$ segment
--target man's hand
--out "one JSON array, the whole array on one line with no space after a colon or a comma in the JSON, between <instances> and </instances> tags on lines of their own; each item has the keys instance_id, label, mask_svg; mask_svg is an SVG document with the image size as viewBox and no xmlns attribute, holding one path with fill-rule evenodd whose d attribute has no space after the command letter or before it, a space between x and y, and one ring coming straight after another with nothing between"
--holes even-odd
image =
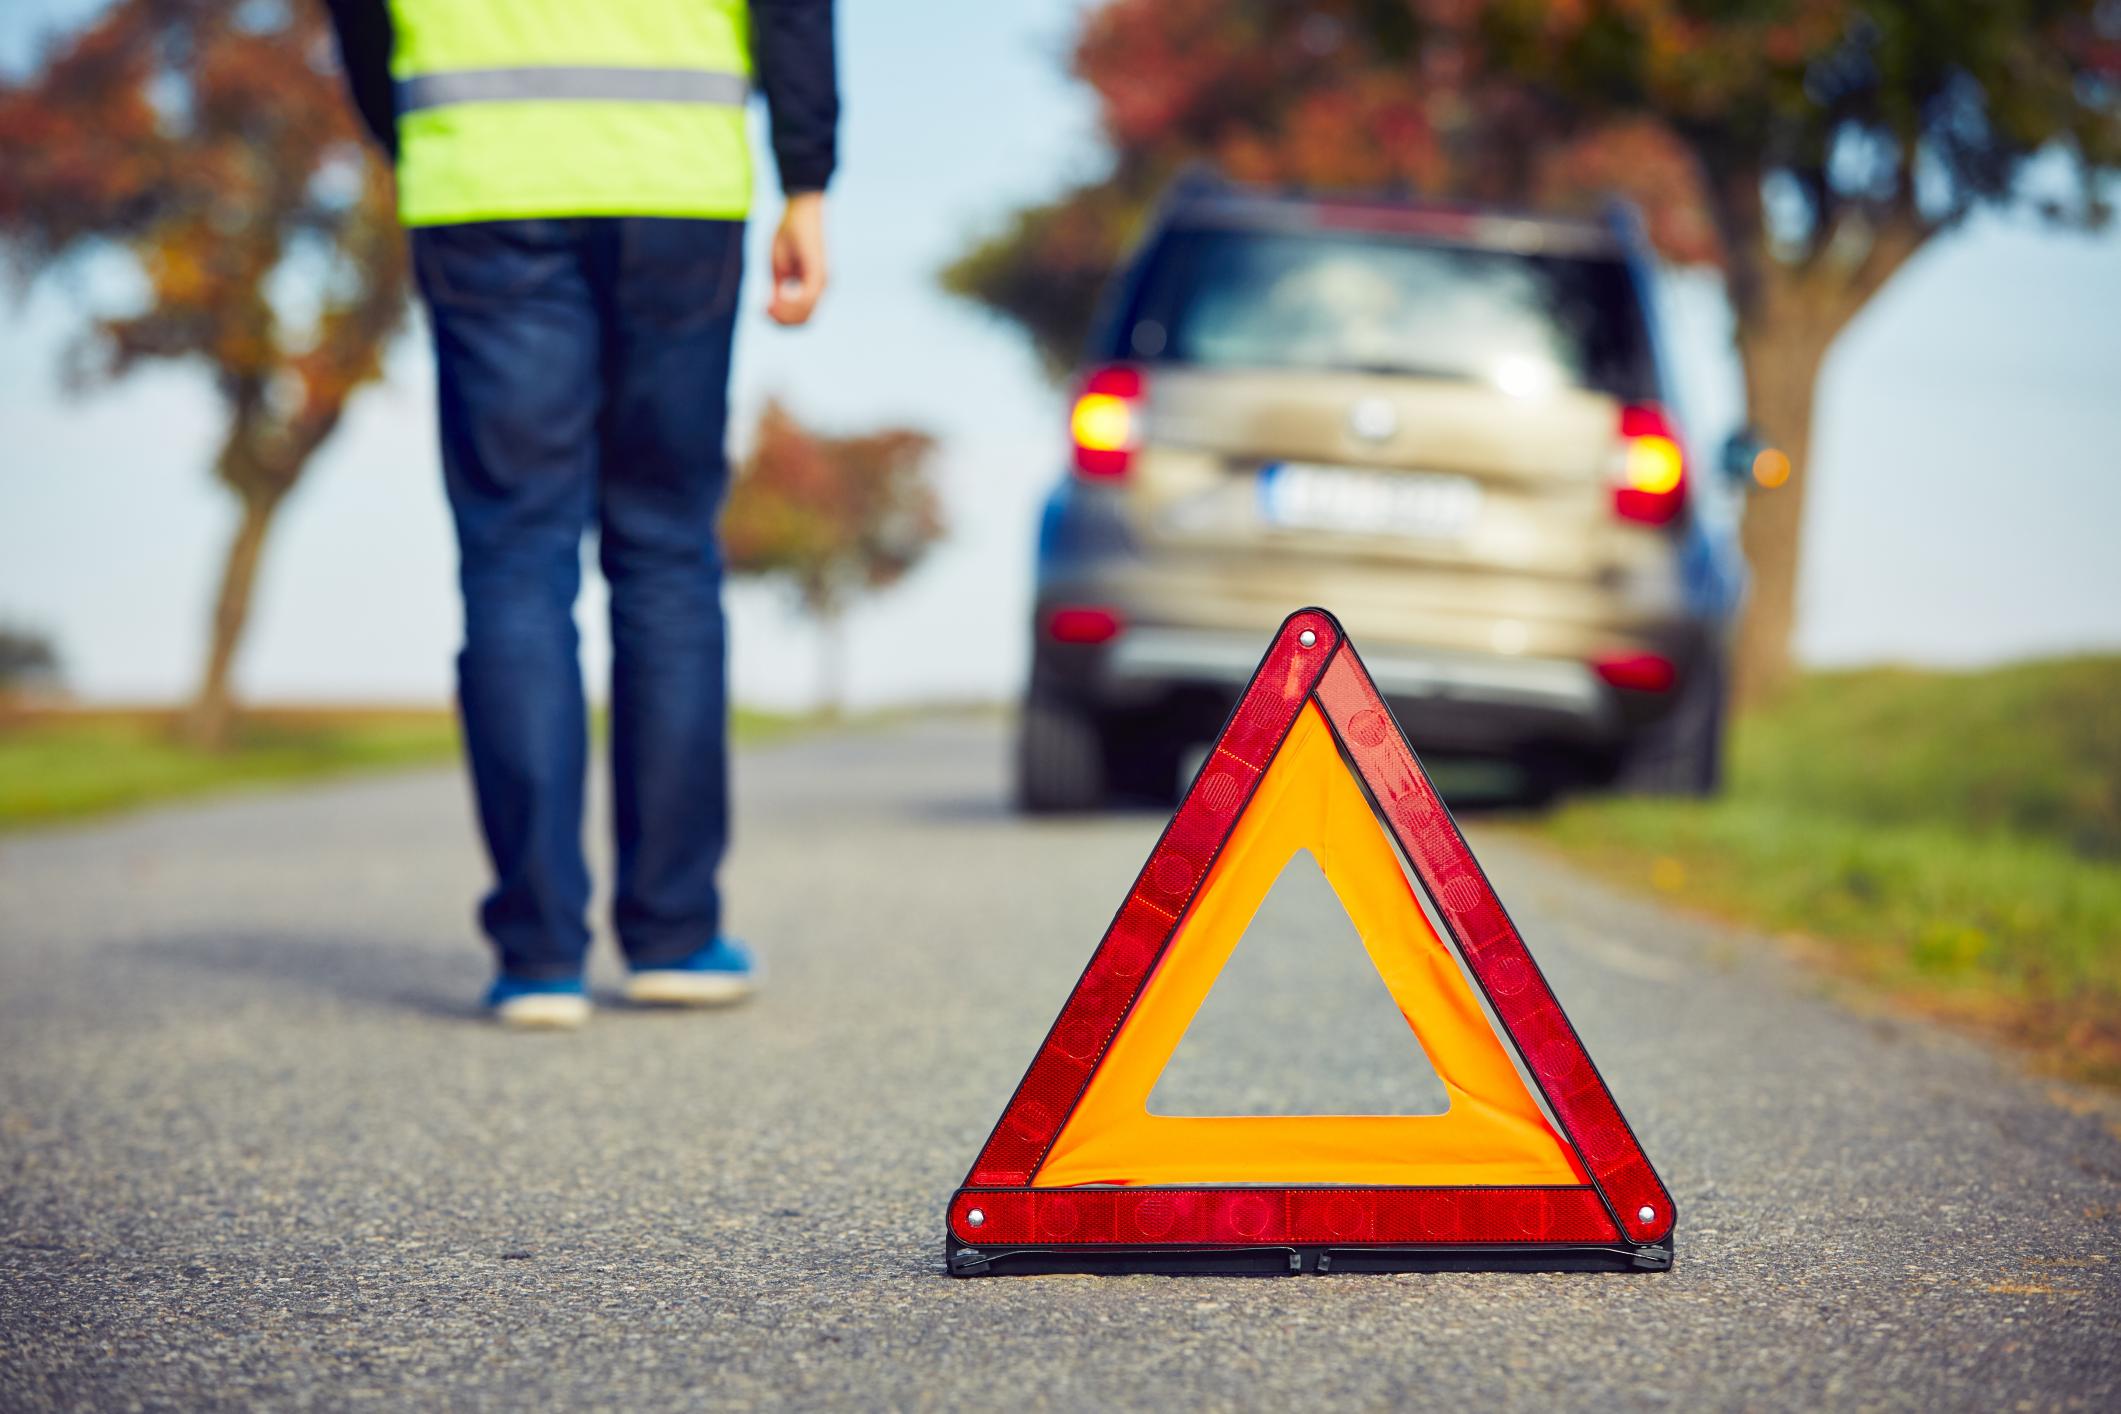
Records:
<instances>
[{"instance_id":1,"label":"man's hand","mask_svg":"<svg viewBox=\"0 0 2121 1414\"><path fill-rule=\"evenodd\" d=\"M799 326L808 321L825 288L827 277L823 219L824 201L823 192L803 192L789 196L771 247L773 289L766 313L783 326Z\"/></svg>"}]
</instances>

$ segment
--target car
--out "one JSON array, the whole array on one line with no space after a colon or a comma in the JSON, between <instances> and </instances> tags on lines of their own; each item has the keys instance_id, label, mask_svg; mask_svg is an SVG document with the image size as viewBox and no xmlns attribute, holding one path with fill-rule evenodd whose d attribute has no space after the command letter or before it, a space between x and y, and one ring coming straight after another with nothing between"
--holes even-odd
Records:
<instances>
[{"instance_id":1,"label":"car","mask_svg":"<svg viewBox=\"0 0 2121 1414\"><path fill-rule=\"evenodd\" d=\"M1554 217L1405 199L1256 189L1197 176L1175 185L1103 298L1070 406L1071 464L1044 505L1038 537L1030 673L1016 741L1016 799L1029 812L1087 810L1126 796L1166 800L1238 698L1275 626L1295 607L1317 603L1339 616L1419 752L1513 762L1530 795L1581 785L1689 796L1714 792L1721 772L1731 625L1745 582L1733 508L1755 444L1735 434L1713 474L1698 474L1676 417L1654 306L1654 266L1633 212L1617 206L1602 218Z\"/></svg>"}]
</instances>

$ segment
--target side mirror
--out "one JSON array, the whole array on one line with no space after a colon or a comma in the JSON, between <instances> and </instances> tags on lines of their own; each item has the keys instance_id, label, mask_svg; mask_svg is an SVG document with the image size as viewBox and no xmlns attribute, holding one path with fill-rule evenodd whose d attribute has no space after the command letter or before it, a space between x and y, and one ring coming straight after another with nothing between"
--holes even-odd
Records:
<instances>
[{"instance_id":1,"label":"side mirror","mask_svg":"<svg viewBox=\"0 0 2121 1414\"><path fill-rule=\"evenodd\" d=\"M1734 431L1723 445L1720 468L1728 482L1736 489L1747 491L1770 489L1782 485L1789 477L1790 467L1787 455L1771 445L1749 425Z\"/></svg>"}]
</instances>

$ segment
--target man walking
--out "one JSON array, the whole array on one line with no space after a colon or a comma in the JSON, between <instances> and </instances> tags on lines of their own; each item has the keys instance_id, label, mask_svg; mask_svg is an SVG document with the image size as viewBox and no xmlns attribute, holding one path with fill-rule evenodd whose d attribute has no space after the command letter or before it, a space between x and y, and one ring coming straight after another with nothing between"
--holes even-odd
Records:
<instances>
[{"instance_id":1,"label":"man walking","mask_svg":"<svg viewBox=\"0 0 2121 1414\"><path fill-rule=\"evenodd\" d=\"M460 544L466 640L459 661L459 702L480 820L497 877L479 916L500 957L487 1006L510 1025L574 1026L589 1015L583 977L589 880L581 845L587 721L573 621L583 531L594 523L610 598L613 657L610 722L617 862L614 920L634 1002L697 1005L736 1001L754 989L757 968L744 946L722 935L718 872L728 836L726 653L716 521L726 486L726 394L752 180L743 105L754 81L766 95L785 208L772 245L772 319L802 325L825 287L822 196L835 162L836 88L829 0L330 0L351 87L364 120L396 160L401 212L434 333L444 477Z\"/></svg>"}]
</instances>

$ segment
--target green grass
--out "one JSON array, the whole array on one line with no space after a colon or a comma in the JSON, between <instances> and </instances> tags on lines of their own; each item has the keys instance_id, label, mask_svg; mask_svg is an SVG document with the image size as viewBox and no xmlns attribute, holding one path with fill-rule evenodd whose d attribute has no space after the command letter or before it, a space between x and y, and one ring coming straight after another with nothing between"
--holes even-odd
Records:
<instances>
[{"instance_id":1,"label":"green grass","mask_svg":"<svg viewBox=\"0 0 2121 1414\"><path fill-rule=\"evenodd\" d=\"M449 761L459 749L456 721L447 709L264 709L245 714L228 751L205 752L181 742L174 714L162 711L54 709L0 715L0 831L81 818L182 797L373 770ZM737 739L750 744L793 730L798 719L739 710L732 726Z\"/></svg>"},{"instance_id":2,"label":"green grass","mask_svg":"<svg viewBox=\"0 0 2121 1414\"><path fill-rule=\"evenodd\" d=\"M2121 657L2036 662L1965 675L1889 669L1813 674L1785 699L1740 721L1733 732L1729 788L1718 801L1588 800L1566 805L1538 826L1542 837L1621 880L1799 939L1807 953L1945 1015L2008 1034L2036 1048L2060 1070L2121 1082Z\"/></svg>"}]
</instances>

